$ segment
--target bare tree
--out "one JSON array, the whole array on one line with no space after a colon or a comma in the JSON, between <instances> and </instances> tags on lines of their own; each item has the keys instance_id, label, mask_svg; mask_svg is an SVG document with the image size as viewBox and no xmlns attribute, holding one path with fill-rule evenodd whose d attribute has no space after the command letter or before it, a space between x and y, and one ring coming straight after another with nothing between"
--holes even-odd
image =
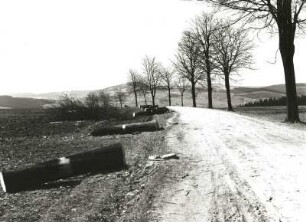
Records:
<instances>
[{"instance_id":1,"label":"bare tree","mask_svg":"<svg viewBox=\"0 0 306 222\"><path fill-rule=\"evenodd\" d=\"M110 107L111 98L109 94L102 91L101 92L100 90L99 95L100 102L102 106L103 107L105 108Z\"/></svg>"},{"instance_id":2,"label":"bare tree","mask_svg":"<svg viewBox=\"0 0 306 222\"><path fill-rule=\"evenodd\" d=\"M177 79L176 83L175 83L180 93L181 101L181 106L184 106L184 95L185 91L189 88L188 81L187 79L181 76L180 75Z\"/></svg>"},{"instance_id":3,"label":"bare tree","mask_svg":"<svg viewBox=\"0 0 306 222\"><path fill-rule=\"evenodd\" d=\"M198 40L201 47L201 67L205 74L206 80L202 79L202 84L201 85L205 84L207 86L208 98L208 108L213 108L212 95L212 73L216 67L214 61L214 49L213 47L215 34L220 27L220 22L215 18L213 14L202 13L202 15L198 16L194 22L195 27L195 31Z\"/></svg>"},{"instance_id":4,"label":"bare tree","mask_svg":"<svg viewBox=\"0 0 306 222\"><path fill-rule=\"evenodd\" d=\"M84 105L80 99L72 95L69 95L68 93L64 93L60 95L57 101L59 107L63 108L64 109L68 109L66 110L71 111L81 108L79 107L84 107Z\"/></svg>"},{"instance_id":5,"label":"bare tree","mask_svg":"<svg viewBox=\"0 0 306 222\"><path fill-rule=\"evenodd\" d=\"M88 94L85 99L85 104L87 108L86 110L87 116L88 117L92 119L94 119L98 120L101 115L100 108L101 108L100 104L100 100L99 95L93 92L92 92Z\"/></svg>"},{"instance_id":6,"label":"bare tree","mask_svg":"<svg viewBox=\"0 0 306 222\"><path fill-rule=\"evenodd\" d=\"M118 88L118 89L115 94L114 96L115 98L119 103L121 108L123 107L123 104L126 99L126 93L121 90L121 88Z\"/></svg>"},{"instance_id":7,"label":"bare tree","mask_svg":"<svg viewBox=\"0 0 306 222\"><path fill-rule=\"evenodd\" d=\"M296 122L300 121L299 116L297 98L295 72L293 58L294 58L295 48L294 42L297 29L303 30L306 21L305 4L306 0L245 0L241 1L235 0L208 0L209 2L235 10L240 12L241 17L247 24L261 21L263 25L260 27L256 27L259 29L268 28L268 27L272 28L276 26L278 30L279 42L279 48L282 59L284 71L285 79L287 102L287 121L292 122Z\"/></svg>"},{"instance_id":8,"label":"bare tree","mask_svg":"<svg viewBox=\"0 0 306 222\"><path fill-rule=\"evenodd\" d=\"M177 71L187 79L188 79L191 85L191 91L193 103L193 107L196 107L196 85L200 78L202 78L202 73L199 67L200 65L200 46L198 42L194 33L187 31L183 33L183 36L181 40L178 45L178 51L174 65Z\"/></svg>"},{"instance_id":9,"label":"bare tree","mask_svg":"<svg viewBox=\"0 0 306 222\"><path fill-rule=\"evenodd\" d=\"M66 93L62 93L64 94L60 95L57 101L58 106L55 110L54 115L55 113L55 118L61 120L74 120L85 119L87 118L84 112L86 107L80 99L74 96L70 95Z\"/></svg>"},{"instance_id":10,"label":"bare tree","mask_svg":"<svg viewBox=\"0 0 306 222\"><path fill-rule=\"evenodd\" d=\"M170 68L162 68L161 71L161 77L167 88L168 94L168 103L170 107L171 105L171 90L173 89L174 83L174 70L173 70Z\"/></svg>"},{"instance_id":11,"label":"bare tree","mask_svg":"<svg viewBox=\"0 0 306 222\"><path fill-rule=\"evenodd\" d=\"M142 95L144 98L145 105L147 105L147 96L146 96L149 89L148 84L147 86L146 81L144 77L143 76L139 76L138 81L139 90Z\"/></svg>"},{"instance_id":12,"label":"bare tree","mask_svg":"<svg viewBox=\"0 0 306 222\"><path fill-rule=\"evenodd\" d=\"M138 107L138 99L137 94L139 90L139 76L135 70L131 69L130 68L129 73L130 87L132 90L134 94L135 98L135 106Z\"/></svg>"},{"instance_id":13,"label":"bare tree","mask_svg":"<svg viewBox=\"0 0 306 222\"><path fill-rule=\"evenodd\" d=\"M155 100L157 88L159 85L161 80L160 75L160 70L159 63L157 62L155 57L149 58L151 57L145 56L144 60L143 58L143 63L144 73L146 77L146 81L147 85L148 85L152 100L152 105L155 105Z\"/></svg>"},{"instance_id":14,"label":"bare tree","mask_svg":"<svg viewBox=\"0 0 306 222\"><path fill-rule=\"evenodd\" d=\"M90 108L92 110L93 110L100 107L100 99L98 95L96 93L92 92L90 93L86 96L85 101L86 106Z\"/></svg>"},{"instance_id":15,"label":"bare tree","mask_svg":"<svg viewBox=\"0 0 306 222\"><path fill-rule=\"evenodd\" d=\"M227 96L228 110L233 111L231 100L230 85L230 79L233 74L237 74L237 71L242 68L250 68L252 63L253 58L251 52L253 46L250 41L247 37L247 33L245 30L241 29L236 30L226 25L225 28L219 30L217 34L215 35L216 41L214 45L214 49L216 53L215 60L217 67L225 81L226 92Z\"/></svg>"}]
</instances>

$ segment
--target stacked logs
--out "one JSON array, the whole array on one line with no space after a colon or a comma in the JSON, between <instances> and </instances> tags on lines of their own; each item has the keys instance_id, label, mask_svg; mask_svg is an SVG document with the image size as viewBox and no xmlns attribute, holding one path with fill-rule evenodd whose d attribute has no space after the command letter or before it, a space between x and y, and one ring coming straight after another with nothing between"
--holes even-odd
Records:
<instances>
[{"instance_id":1,"label":"stacked logs","mask_svg":"<svg viewBox=\"0 0 306 222\"><path fill-rule=\"evenodd\" d=\"M15 171L0 172L0 182L4 192L14 193L20 191L36 188L45 183L67 178L88 173L95 173L99 172L104 173L117 171L126 168L125 156L123 146L119 143L88 151L79 153L64 157L40 163L39 163L28 168Z\"/></svg>"},{"instance_id":2,"label":"stacked logs","mask_svg":"<svg viewBox=\"0 0 306 222\"><path fill-rule=\"evenodd\" d=\"M149 105L143 105L141 106L140 107L141 111L137 112L135 112L133 113L133 117L140 116L145 116L159 114L163 114L170 111L169 110L167 107L158 107L157 105L153 106Z\"/></svg>"}]
</instances>

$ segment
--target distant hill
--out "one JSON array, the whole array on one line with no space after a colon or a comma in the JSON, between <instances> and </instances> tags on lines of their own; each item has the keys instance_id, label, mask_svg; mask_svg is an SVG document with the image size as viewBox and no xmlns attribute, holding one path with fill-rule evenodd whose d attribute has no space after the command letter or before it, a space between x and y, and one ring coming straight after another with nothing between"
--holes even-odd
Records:
<instances>
[{"instance_id":1,"label":"distant hill","mask_svg":"<svg viewBox=\"0 0 306 222\"><path fill-rule=\"evenodd\" d=\"M123 84L117 85L109 87L99 90L97 90L97 92L102 91L109 94L109 95L113 96L114 94L120 90L125 93L129 94L130 90L129 87L129 83L125 83Z\"/></svg>"},{"instance_id":2,"label":"distant hill","mask_svg":"<svg viewBox=\"0 0 306 222\"><path fill-rule=\"evenodd\" d=\"M232 102L234 106L254 101L259 99L272 98L279 98L285 96L285 85L270 85L272 86L258 87L232 87L231 94L232 92ZM18 98L9 96L0 96L0 108L34 108L41 107L44 105L53 103L49 101L59 98L58 97L65 92L50 92L52 93L36 94L13 94L22 98ZM129 88L129 83L124 84L117 85L98 90L69 91L68 94L82 99L90 92L98 92L102 91L112 96L120 90L128 95L124 104L130 106L134 106L134 97ZM213 99L214 107L226 107L226 95L224 87L216 86L213 91ZM168 105L167 92L164 87L160 87L157 92L156 99L157 104L162 105ZM199 106L207 106L207 92L203 88L199 87L197 91L197 102ZM173 89L171 93L172 95L172 105L180 105L180 97L178 89ZM298 95L306 95L306 83L299 83L297 86ZM187 91L184 96L184 102L186 106L191 105L191 95L190 91ZM139 104L144 104L144 97L140 95L138 95ZM150 103L150 95L148 91L147 96L147 102ZM114 102L115 106L120 104Z\"/></svg>"},{"instance_id":3,"label":"distant hill","mask_svg":"<svg viewBox=\"0 0 306 222\"><path fill-rule=\"evenodd\" d=\"M272 86L256 87L232 87L232 102L234 106L242 104L260 99L271 98L279 98L285 96L285 85L270 85ZM129 90L128 84L121 84L100 90L113 96L118 89L120 89L128 95L124 104L130 106L134 106L134 96ZM223 86L216 86L213 91L213 99L214 107L226 107L227 103L226 98L226 93ZM168 105L167 92L165 88L162 87L157 90L156 100L157 104L162 105ZM207 107L207 91L202 88L203 87L198 87L197 101L197 105ZM172 95L172 105L180 105L180 97L178 89L174 88L171 93ZM302 83L297 85L298 95L306 95L306 84ZM185 105L190 106L192 105L191 100L191 95L190 91L187 91L184 96L184 100ZM138 95L138 100L139 104L144 104L144 99L142 95ZM150 95L148 91L147 98L147 102L150 103Z\"/></svg>"},{"instance_id":4,"label":"distant hill","mask_svg":"<svg viewBox=\"0 0 306 222\"><path fill-rule=\"evenodd\" d=\"M74 90L72 91L58 92L42 93L38 94L28 93L24 93L12 94L10 95L14 97L31 98L40 99L55 100L59 98L62 94L66 93L72 96L74 96L78 98L81 98L86 97L86 96L88 93L96 91L97 90Z\"/></svg>"},{"instance_id":5,"label":"distant hill","mask_svg":"<svg viewBox=\"0 0 306 222\"><path fill-rule=\"evenodd\" d=\"M278 95L280 96L284 96L286 92L285 87L285 85L281 84L277 85L273 85L264 87L236 87L231 91L237 95L242 94L246 94L244 95L250 94L252 98L253 97L252 94L255 94L260 93L259 97L260 99L263 95L265 98L274 97ZM306 84L304 83L301 83L297 84L297 94L300 95L305 95L306 93Z\"/></svg>"},{"instance_id":6,"label":"distant hill","mask_svg":"<svg viewBox=\"0 0 306 222\"><path fill-rule=\"evenodd\" d=\"M0 109L20 109L39 108L43 108L44 105L53 103L53 101L42 99L27 98L23 98L8 96L0 96Z\"/></svg>"}]
</instances>

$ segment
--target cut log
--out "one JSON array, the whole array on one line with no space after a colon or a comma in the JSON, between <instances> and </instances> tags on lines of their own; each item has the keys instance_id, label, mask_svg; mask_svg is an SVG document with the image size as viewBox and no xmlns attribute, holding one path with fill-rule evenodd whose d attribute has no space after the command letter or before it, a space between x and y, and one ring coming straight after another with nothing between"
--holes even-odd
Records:
<instances>
[{"instance_id":1,"label":"cut log","mask_svg":"<svg viewBox=\"0 0 306 222\"><path fill-rule=\"evenodd\" d=\"M145 111L134 112L133 115L133 117L140 116L154 115L157 114L163 114L170 111L169 110L169 109L165 107L153 107L149 108L145 108Z\"/></svg>"},{"instance_id":2,"label":"cut log","mask_svg":"<svg viewBox=\"0 0 306 222\"><path fill-rule=\"evenodd\" d=\"M170 111L169 110L167 107L160 107L154 110L154 114L162 114Z\"/></svg>"},{"instance_id":3,"label":"cut log","mask_svg":"<svg viewBox=\"0 0 306 222\"><path fill-rule=\"evenodd\" d=\"M151 105L140 105L140 109L143 111L147 108L149 108L153 106Z\"/></svg>"},{"instance_id":4,"label":"cut log","mask_svg":"<svg viewBox=\"0 0 306 222\"><path fill-rule=\"evenodd\" d=\"M169 111L169 109L165 107L158 107L160 108L156 107L158 108L150 108L146 109L146 111L147 113L152 115L157 114L161 114L165 113Z\"/></svg>"},{"instance_id":5,"label":"cut log","mask_svg":"<svg viewBox=\"0 0 306 222\"><path fill-rule=\"evenodd\" d=\"M140 105L140 109L143 111L145 111L147 109L153 108L154 109L158 108L158 105Z\"/></svg>"},{"instance_id":6,"label":"cut log","mask_svg":"<svg viewBox=\"0 0 306 222\"><path fill-rule=\"evenodd\" d=\"M136 132L146 132L155 131L159 130L159 125L157 121L155 120L151 121L138 123L134 123L122 125L118 125L110 127L105 127L99 128L95 130L90 134L93 136L101 136L117 134L128 134Z\"/></svg>"},{"instance_id":7,"label":"cut log","mask_svg":"<svg viewBox=\"0 0 306 222\"><path fill-rule=\"evenodd\" d=\"M134 112L133 115L134 118L138 116L146 116L151 115L151 114L145 111L137 111L139 112Z\"/></svg>"},{"instance_id":8,"label":"cut log","mask_svg":"<svg viewBox=\"0 0 306 222\"><path fill-rule=\"evenodd\" d=\"M30 189L34 189L47 182L50 182L75 176L88 173L97 173L99 172L104 173L116 171L126 168L124 150L121 144L117 143L109 146L105 146L97 149L79 153L64 157L40 163L28 168L15 171L0 172L0 181L3 191L12 193Z\"/></svg>"}]
</instances>

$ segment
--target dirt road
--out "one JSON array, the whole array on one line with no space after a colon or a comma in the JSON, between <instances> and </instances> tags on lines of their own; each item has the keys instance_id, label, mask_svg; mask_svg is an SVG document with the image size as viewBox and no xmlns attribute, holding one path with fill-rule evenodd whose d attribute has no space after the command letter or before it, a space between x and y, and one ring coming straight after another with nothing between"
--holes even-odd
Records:
<instances>
[{"instance_id":1,"label":"dirt road","mask_svg":"<svg viewBox=\"0 0 306 222\"><path fill-rule=\"evenodd\" d=\"M274 123L243 116L229 112L205 109L172 107L178 113L168 123L172 126L167 135L168 146L179 154L178 166L173 176L179 175L179 179L168 183L158 196L153 206L153 214L157 221L284 221L306 221L306 132L305 127L292 127L282 123Z\"/></svg>"}]
</instances>

